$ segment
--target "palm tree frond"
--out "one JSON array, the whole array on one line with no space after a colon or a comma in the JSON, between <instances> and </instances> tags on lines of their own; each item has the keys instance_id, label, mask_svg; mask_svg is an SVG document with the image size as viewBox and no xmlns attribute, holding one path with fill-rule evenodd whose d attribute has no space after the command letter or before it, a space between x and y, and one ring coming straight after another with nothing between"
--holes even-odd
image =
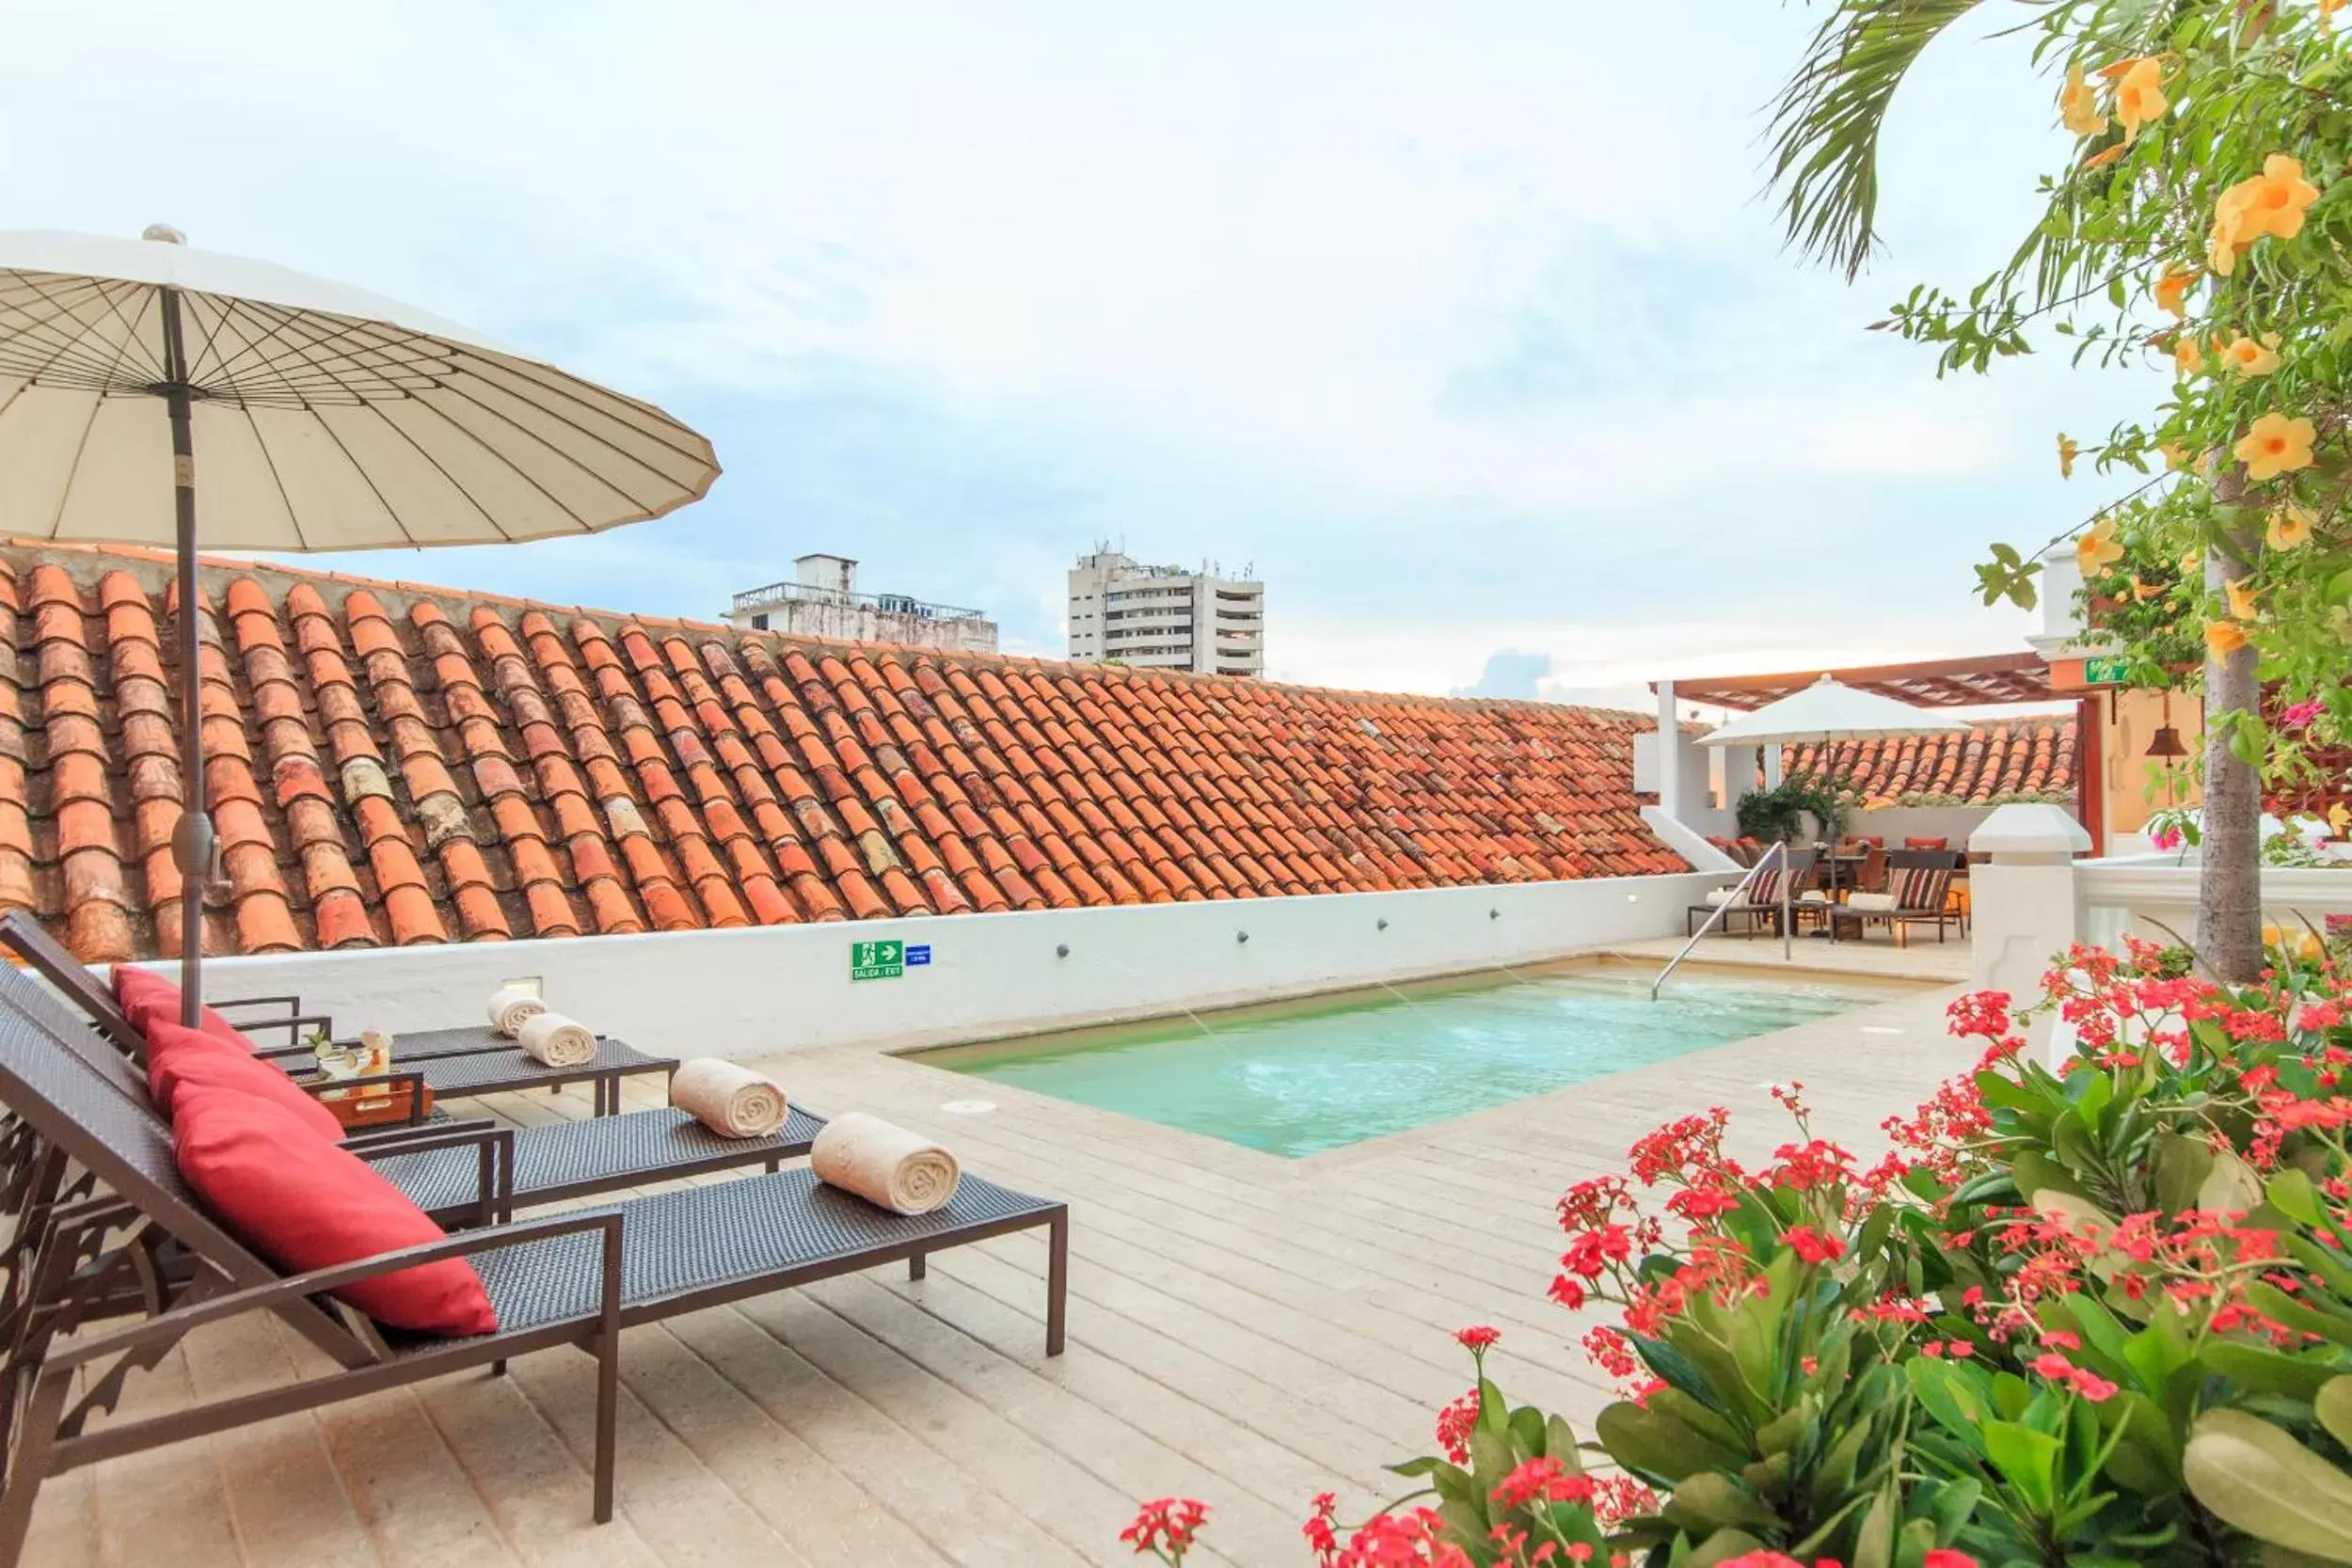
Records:
<instances>
[{"instance_id":1,"label":"palm tree frond","mask_svg":"<svg viewBox=\"0 0 2352 1568\"><path fill-rule=\"evenodd\" d=\"M1878 144L1893 95L1921 53L1949 26L1977 7L1980 0L1836 0L1772 110L1768 134L1772 146L1770 188L1777 193L1789 242L1806 256L1840 266L1850 279L1859 273L1877 243Z\"/></svg>"}]
</instances>

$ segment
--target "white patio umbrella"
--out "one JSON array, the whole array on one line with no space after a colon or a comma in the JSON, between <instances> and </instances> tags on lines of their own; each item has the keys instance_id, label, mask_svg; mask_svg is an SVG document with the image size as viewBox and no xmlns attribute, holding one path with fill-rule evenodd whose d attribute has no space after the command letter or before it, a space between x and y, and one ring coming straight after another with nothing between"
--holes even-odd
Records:
<instances>
[{"instance_id":1,"label":"white patio umbrella","mask_svg":"<svg viewBox=\"0 0 2352 1568\"><path fill-rule=\"evenodd\" d=\"M1743 746L1929 734L1965 734L1969 725L1884 696L1846 686L1824 674L1814 685L1739 717L1702 737L1700 744L1711 747Z\"/></svg>"},{"instance_id":2,"label":"white patio umbrella","mask_svg":"<svg viewBox=\"0 0 2352 1568\"><path fill-rule=\"evenodd\" d=\"M1701 738L1700 744L1710 747L1740 747L1905 736L1966 734L1969 725L1885 696L1845 686L1825 673L1814 685L1732 720ZM1781 877L1782 932L1785 957L1789 947L1790 924L1788 878Z\"/></svg>"},{"instance_id":3,"label":"white patio umbrella","mask_svg":"<svg viewBox=\"0 0 2352 1568\"><path fill-rule=\"evenodd\" d=\"M184 803L173 850L182 878L183 1022L196 1024L200 1002L201 894L215 842L204 801L196 605L198 549L335 550L509 542L590 532L661 515L706 494L720 469L710 442L660 410L491 343L470 331L405 305L258 261L187 248L177 230L155 225L138 241L53 231L0 232L0 532L40 539L166 545L177 550Z\"/></svg>"}]
</instances>

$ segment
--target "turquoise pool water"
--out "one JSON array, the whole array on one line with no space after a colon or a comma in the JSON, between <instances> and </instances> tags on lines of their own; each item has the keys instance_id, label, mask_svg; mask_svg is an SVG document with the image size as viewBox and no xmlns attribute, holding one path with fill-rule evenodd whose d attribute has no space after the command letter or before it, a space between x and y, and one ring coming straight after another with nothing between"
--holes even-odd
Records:
<instances>
[{"instance_id":1,"label":"turquoise pool water","mask_svg":"<svg viewBox=\"0 0 2352 1568\"><path fill-rule=\"evenodd\" d=\"M1733 971L1679 970L1656 1004L1646 995L1656 967L1604 961L1520 970L1520 978L1437 982L1176 1019L920 1053L917 1061L1295 1158L1444 1119L1899 996L1914 988L1880 982L1800 980Z\"/></svg>"}]
</instances>

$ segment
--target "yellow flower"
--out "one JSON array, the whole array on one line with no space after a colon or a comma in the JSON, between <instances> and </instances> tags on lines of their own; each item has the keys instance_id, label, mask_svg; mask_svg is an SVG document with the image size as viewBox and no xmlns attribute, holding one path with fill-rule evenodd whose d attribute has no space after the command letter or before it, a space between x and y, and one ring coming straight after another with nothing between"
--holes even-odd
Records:
<instances>
[{"instance_id":1,"label":"yellow flower","mask_svg":"<svg viewBox=\"0 0 2352 1568\"><path fill-rule=\"evenodd\" d=\"M2204 369L2204 358L2201 346L2192 334L2183 333L2176 340L2173 351L2177 375L2184 378L2201 373Z\"/></svg>"},{"instance_id":2,"label":"yellow flower","mask_svg":"<svg viewBox=\"0 0 2352 1568\"><path fill-rule=\"evenodd\" d=\"M2265 925L2262 931L2262 941L2265 948L2279 950L2292 958L2313 961L2324 955L2324 943L2307 927L2285 928L2273 925Z\"/></svg>"},{"instance_id":3,"label":"yellow flower","mask_svg":"<svg viewBox=\"0 0 2352 1568\"><path fill-rule=\"evenodd\" d=\"M2202 567L2201 560L2195 552L2191 551L2184 554L2179 562L2179 569L2185 579L2196 580L2201 578Z\"/></svg>"},{"instance_id":4,"label":"yellow flower","mask_svg":"<svg viewBox=\"0 0 2352 1568\"><path fill-rule=\"evenodd\" d=\"M2236 255L2265 234L2289 240L2301 232L2307 209L2317 199L2317 191L2304 177L2300 161L2285 154L2273 154L2265 160L2263 172L2228 188L2217 203L2207 256L2215 271L2226 277L2233 270Z\"/></svg>"},{"instance_id":5,"label":"yellow flower","mask_svg":"<svg viewBox=\"0 0 2352 1568\"><path fill-rule=\"evenodd\" d=\"M2087 83L2082 65L2070 66L2060 100L2061 118L2066 130L2080 138L2099 135L2106 129L2108 118L2098 110L2095 92Z\"/></svg>"},{"instance_id":6,"label":"yellow flower","mask_svg":"<svg viewBox=\"0 0 2352 1568\"><path fill-rule=\"evenodd\" d=\"M2062 478L2071 478L2073 465L2079 451L2077 444L2070 437L2061 433L2058 438L2057 447L2058 461Z\"/></svg>"},{"instance_id":7,"label":"yellow flower","mask_svg":"<svg viewBox=\"0 0 2352 1568\"><path fill-rule=\"evenodd\" d=\"M2256 602L2259 591L2248 585L2240 578L2225 583L2225 591L2233 618L2241 621L2252 620L2259 614Z\"/></svg>"},{"instance_id":8,"label":"yellow flower","mask_svg":"<svg viewBox=\"0 0 2352 1568\"><path fill-rule=\"evenodd\" d=\"M2242 376L2258 377L2269 374L2279 367L2280 359L2273 347L2241 333L2219 351L2219 356L2225 368Z\"/></svg>"},{"instance_id":9,"label":"yellow flower","mask_svg":"<svg viewBox=\"0 0 2352 1568\"><path fill-rule=\"evenodd\" d=\"M2136 577L2132 579L2131 595L2134 603L2144 603L2153 598L2160 596L2162 589Z\"/></svg>"},{"instance_id":10,"label":"yellow flower","mask_svg":"<svg viewBox=\"0 0 2352 1568\"><path fill-rule=\"evenodd\" d=\"M2314 521L2312 514L2301 506L2290 502L2268 516L2265 541L2270 548L2281 550L2300 547L2312 539Z\"/></svg>"},{"instance_id":11,"label":"yellow flower","mask_svg":"<svg viewBox=\"0 0 2352 1568\"><path fill-rule=\"evenodd\" d=\"M2352 827L2352 809L2348 809L2343 801L2337 801L2330 805L2327 815L2328 820L2338 836L2344 836Z\"/></svg>"},{"instance_id":12,"label":"yellow flower","mask_svg":"<svg viewBox=\"0 0 2352 1568\"><path fill-rule=\"evenodd\" d=\"M2210 652L2218 657L2225 657L2245 647L2249 641L2243 628L2233 622L2225 620L2216 620L2207 623L2204 628L2203 637Z\"/></svg>"},{"instance_id":13,"label":"yellow flower","mask_svg":"<svg viewBox=\"0 0 2352 1568\"><path fill-rule=\"evenodd\" d=\"M2159 449L2168 469L2176 471L2188 468L2190 461L2186 449L2177 444L2164 444Z\"/></svg>"},{"instance_id":14,"label":"yellow flower","mask_svg":"<svg viewBox=\"0 0 2352 1568\"><path fill-rule=\"evenodd\" d=\"M2168 103L2162 88L2163 71L2161 61L2152 56L2132 61L2116 87L2115 104L2117 117L2124 128L2126 141L2135 140L2142 129L2166 113Z\"/></svg>"},{"instance_id":15,"label":"yellow flower","mask_svg":"<svg viewBox=\"0 0 2352 1568\"><path fill-rule=\"evenodd\" d=\"M2218 198L2208 244L2207 259L2210 267L2217 275L2227 277L2233 273L2236 258L2259 237L2259 231L2248 229L2247 210L2252 198L2253 180L2231 187Z\"/></svg>"},{"instance_id":16,"label":"yellow flower","mask_svg":"<svg viewBox=\"0 0 2352 1568\"><path fill-rule=\"evenodd\" d=\"M2127 149L2123 143L2117 143L2085 159L2081 166L2086 172L2105 167L2118 160Z\"/></svg>"},{"instance_id":17,"label":"yellow flower","mask_svg":"<svg viewBox=\"0 0 2352 1568\"><path fill-rule=\"evenodd\" d=\"M2086 578L2101 576L2111 563L2122 558L2124 550L2116 540L2117 527L2112 519L2102 519L2077 539L2078 568Z\"/></svg>"},{"instance_id":18,"label":"yellow flower","mask_svg":"<svg viewBox=\"0 0 2352 1568\"><path fill-rule=\"evenodd\" d=\"M2069 131L2080 138L2097 135L2106 128L2108 119L2099 108L2098 89L2088 82L2082 65L2076 63L2069 66L2059 100L2061 120Z\"/></svg>"},{"instance_id":19,"label":"yellow flower","mask_svg":"<svg viewBox=\"0 0 2352 1568\"><path fill-rule=\"evenodd\" d=\"M2232 449L2238 460L2247 466L2249 481L2261 483L2312 465L2313 421L2274 411L2258 418Z\"/></svg>"},{"instance_id":20,"label":"yellow flower","mask_svg":"<svg viewBox=\"0 0 2352 1568\"><path fill-rule=\"evenodd\" d=\"M2197 280L2199 275L2194 269L2175 267L2167 270L2154 285L2153 293L2157 306L2180 318L2185 319L2185 296Z\"/></svg>"}]
</instances>

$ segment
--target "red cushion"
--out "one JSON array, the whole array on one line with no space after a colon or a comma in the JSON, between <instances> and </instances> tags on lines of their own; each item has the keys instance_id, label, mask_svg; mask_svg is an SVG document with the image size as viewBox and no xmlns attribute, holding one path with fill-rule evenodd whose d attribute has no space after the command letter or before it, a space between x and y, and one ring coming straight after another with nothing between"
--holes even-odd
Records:
<instances>
[{"instance_id":1,"label":"red cushion","mask_svg":"<svg viewBox=\"0 0 2352 1568\"><path fill-rule=\"evenodd\" d=\"M407 1197L363 1162L339 1147L302 1135L289 1115L275 1102L220 1088L185 1086L173 1125L175 1151L182 1175L219 1222L262 1255L291 1274L321 1269L439 1240L446 1232ZM382 1324L424 1333L463 1337L496 1331L496 1313L474 1269L461 1258L415 1265L335 1291Z\"/></svg>"},{"instance_id":2,"label":"red cushion","mask_svg":"<svg viewBox=\"0 0 2352 1568\"><path fill-rule=\"evenodd\" d=\"M110 972L117 1001L135 1028L151 1036L150 1020L180 1023L183 994L180 987L159 974L119 963ZM250 1054L254 1044L223 1016L208 1006L199 1009L199 1028L217 1038L242 1046Z\"/></svg>"},{"instance_id":3,"label":"red cushion","mask_svg":"<svg viewBox=\"0 0 2352 1568\"><path fill-rule=\"evenodd\" d=\"M195 1087L229 1089L263 1099L285 1107L306 1129L329 1141L341 1142L346 1132L330 1111L293 1083L287 1074L204 1031L188 1029L177 1023L156 1020L148 1024L148 1077L151 1096L167 1116L176 1117L181 1095Z\"/></svg>"},{"instance_id":4,"label":"red cushion","mask_svg":"<svg viewBox=\"0 0 2352 1568\"><path fill-rule=\"evenodd\" d=\"M1912 850L1942 850L1948 847L1948 840L1945 838L1907 837L1904 841L1904 848Z\"/></svg>"}]
</instances>

